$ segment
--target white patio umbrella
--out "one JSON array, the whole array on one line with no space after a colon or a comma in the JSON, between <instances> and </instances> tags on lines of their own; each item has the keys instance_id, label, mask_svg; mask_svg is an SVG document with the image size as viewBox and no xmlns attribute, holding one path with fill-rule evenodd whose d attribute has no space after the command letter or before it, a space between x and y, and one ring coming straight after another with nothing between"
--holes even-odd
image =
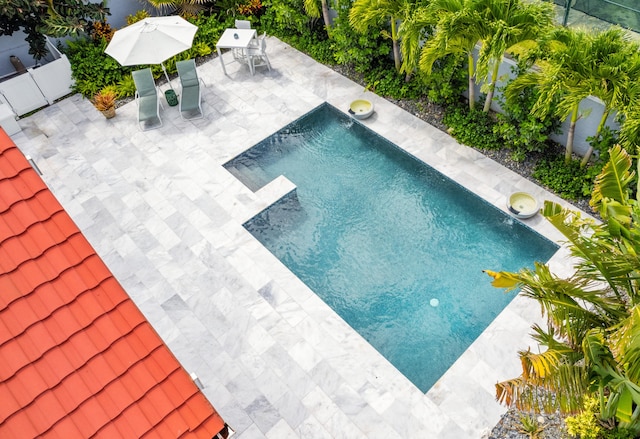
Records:
<instances>
[{"instance_id":1,"label":"white patio umbrella","mask_svg":"<svg viewBox=\"0 0 640 439\"><path fill-rule=\"evenodd\" d=\"M169 58L190 48L198 27L178 16L166 16L162 17L149 17L116 31L104 52L124 66L152 64L161 64L163 70L169 84L172 89L166 69L163 62Z\"/></svg>"}]
</instances>

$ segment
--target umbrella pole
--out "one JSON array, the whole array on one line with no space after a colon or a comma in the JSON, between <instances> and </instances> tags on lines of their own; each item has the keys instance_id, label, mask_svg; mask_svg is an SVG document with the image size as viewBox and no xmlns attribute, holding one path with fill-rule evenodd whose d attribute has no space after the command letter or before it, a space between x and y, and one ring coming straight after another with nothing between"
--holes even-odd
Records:
<instances>
[{"instance_id":1,"label":"umbrella pole","mask_svg":"<svg viewBox=\"0 0 640 439\"><path fill-rule=\"evenodd\" d=\"M170 88L175 92L175 91L172 86L167 72L165 67L163 63L161 63L162 68L169 85Z\"/></svg>"}]
</instances>

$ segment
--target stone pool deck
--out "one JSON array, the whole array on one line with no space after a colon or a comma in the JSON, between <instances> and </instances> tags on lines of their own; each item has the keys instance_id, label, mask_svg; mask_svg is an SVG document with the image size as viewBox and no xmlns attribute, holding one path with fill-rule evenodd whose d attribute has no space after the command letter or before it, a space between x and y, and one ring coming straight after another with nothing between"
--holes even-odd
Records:
<instances>
[{"instance_id":1,"label":"stone pool deck","mask_svg":"<svg viewBox=\"0 0 640 439\"><path fill-rule=\"evenodd\" d=\"M376 112L362 123L505 211L507 195L515 191L526 191L541 199L561 200L422 121L276 39L268 37L268 54L274 70L258 69L254 77L226 53L228 76L224 76L218 58L197 68L206 85L203 97L205 119L184 122L176 107L165 106L161 113L164 124L161 128L141 133L136 122L136 103L129 103L118 109L116 118L107 120L87 100L76 94L19 121L22 131L12 137L23 153L32 157L43 174L43 178L102 258L186 369L197 374L211 403L237 432L237 438L426 438L477 439L488 433L505 410L494 401L494 383L520 373L516 351L530 346L529 327L540 316L536 303L516 298L426 395L418 390L248 233L241 224L292 188L292 184L281 177L254 194L224 169L222 164L325 101L346 112L352 100L365 97L375 103ZM561 237L539 215L525 223L554 241ZM571 266L563 249L549 262L557 273L568 274Z\"/></svg>"}]
</instances>

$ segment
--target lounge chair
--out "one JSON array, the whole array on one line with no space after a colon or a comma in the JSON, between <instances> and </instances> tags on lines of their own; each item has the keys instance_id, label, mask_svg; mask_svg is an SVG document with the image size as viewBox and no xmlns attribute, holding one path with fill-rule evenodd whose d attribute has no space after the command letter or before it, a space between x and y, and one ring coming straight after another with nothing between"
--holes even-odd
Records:
<instances>
[{"instance_id":1,"label":"lounge chair","mask_svg":"<svg viewBox=\"0 0 640 439\"><path fill-rule=\"evenodd\" d=\"M151 68L147 68L131 72L136 86L135 99L138 109L138 121L140 128L144 131L162 126L162 121L160 117L160 109L161 103L159 97L159 93L150 69Z\"/></svg>"},{"instance_id":2,"label":"lounge chair","mask_svg":"<svg viewBox=\"0 0 640 439\"><path fill-rule=\"evenodd\" d=\"M188 60L176 62L176 67L178 71L181 87L180 105L179 107L181 115L183 119L195 119L204 117L201 105L201 82L204 87L202 80L198 77L195 62L192 58Z\"/></svg>"}]
</instances>

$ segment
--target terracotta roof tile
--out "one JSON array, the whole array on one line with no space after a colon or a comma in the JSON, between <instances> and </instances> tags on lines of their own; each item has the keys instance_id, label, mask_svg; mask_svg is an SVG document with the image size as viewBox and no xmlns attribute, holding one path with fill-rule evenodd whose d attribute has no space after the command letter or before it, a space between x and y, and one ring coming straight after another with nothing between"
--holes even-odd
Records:
<instances>
[{"instance_id":1,"label":"terracotta roof tile","mask_svg":"<svg viewBox=\"0 0 640 439\"><path fill-rule=\"evenodd\" d=\"M182 437L211 438L222 429L224 423L116 280L41 179L0 128L0 359L0 437L23 438L43 437L60 438L99 437Z\"/></svg>"}]
</instances>

